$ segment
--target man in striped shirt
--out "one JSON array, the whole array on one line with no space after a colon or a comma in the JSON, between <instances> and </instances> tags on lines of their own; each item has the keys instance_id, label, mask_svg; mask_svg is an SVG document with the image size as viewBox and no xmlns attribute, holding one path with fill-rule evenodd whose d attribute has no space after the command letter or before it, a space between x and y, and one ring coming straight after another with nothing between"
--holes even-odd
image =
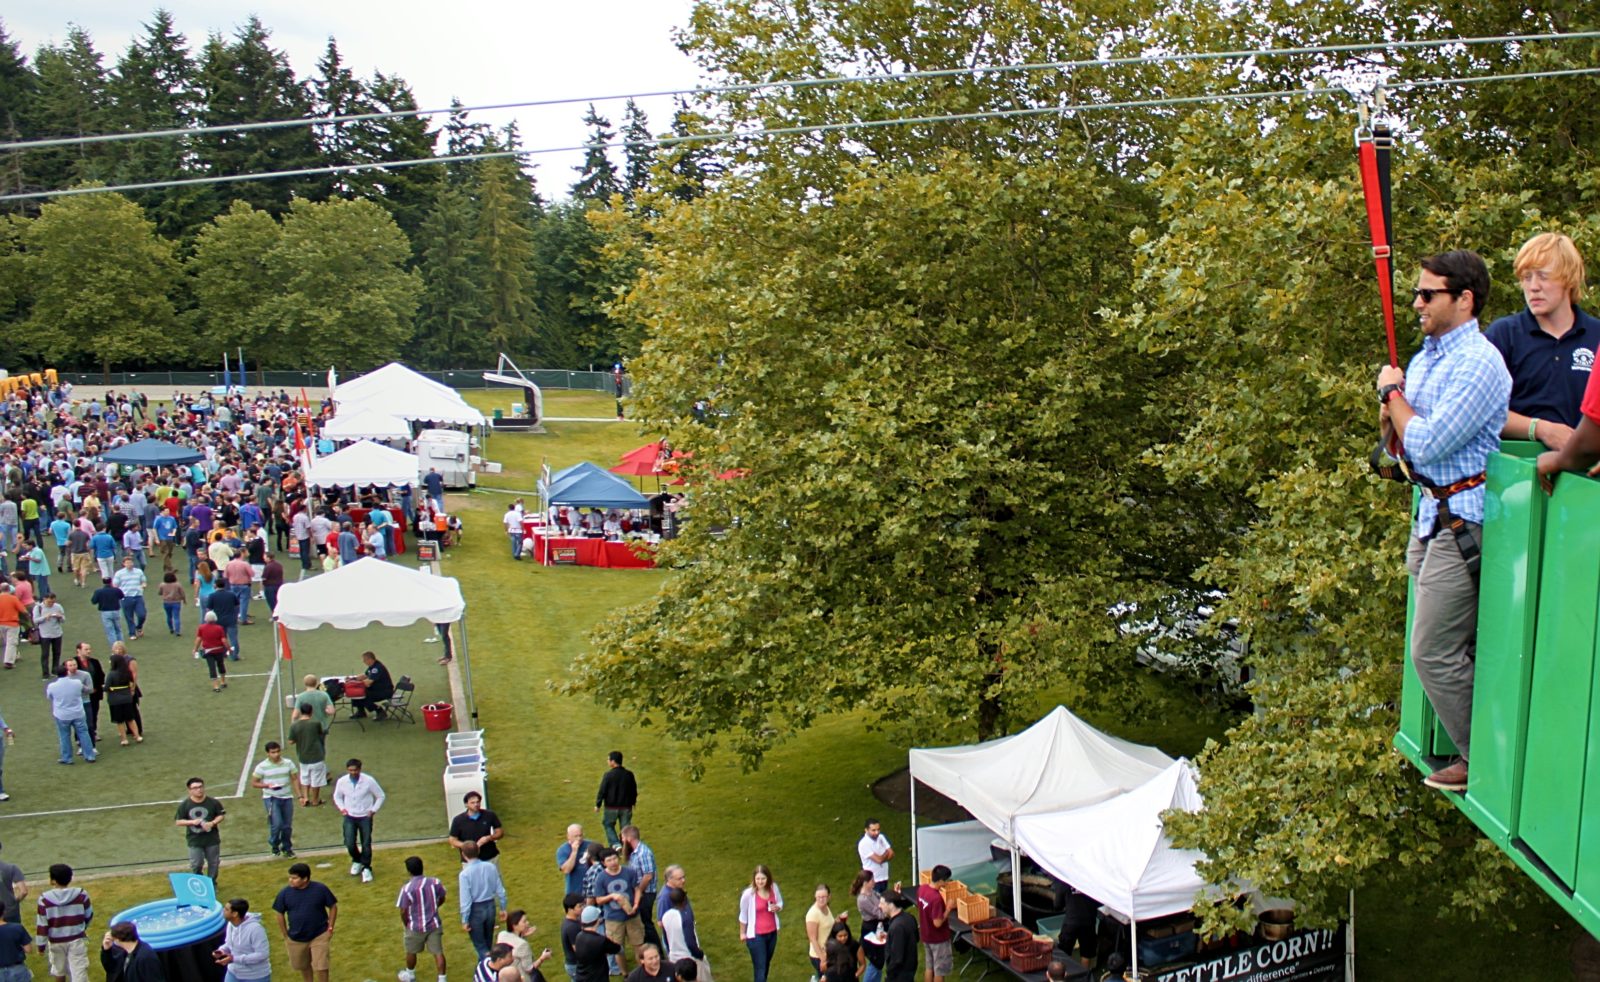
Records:
<instances>
[{"instance_id":1,"label":"man in striped shirt","mask_svg":"<svg viewBox=\"0 0 1600 982\"><path fill-rule=\"evenodd\" d=\"M438 879L424 874L424 865L421 857L411 856L404 861L410 878L400 891L396 905L400 912L403 929L406 968L398 974L401 982L415 982L416 976L415 970L418 954L425 950L432 954L437 968L438 982L446 982L446 960L442 945L442 927L438 908L446 896L446 890Z\"/></svg>"},{"instance_id":2,"label":"man in striped shirt","mask_svg":"<svg viewBox=\"0 0 1600 982\"><path fill-rule=\"evenodd\" d=\"M1412 303L1425 341L1405 371L1386 365L1377 376L1381 422L1387 442L1391 434L1425 488L1408 547L1407 566L1415 584L1415 607L1410 644L1412 661L1432 706L1460 756L1425 779L1427 786L1450 791L1467 790L1478 591L1476 564L1484 515L1484 476L1488 455L1497 450L1508 409L1512 381L1499 352L1479 331L1478 318L1488 297L1489 279L1484 261L1473 252L1458 250L1423 259Z\"/></svg>"},{"instance_id":3,"label":"man in striped shirt","mask_svg":"<svg viewBox=\"0 0 1600 982\"><path fill-rule=\"evenodd\" d=\"M48 869L52 887L42 893L37 903L36 940L39 951L47 956L49 974L56 979L74 982L89 982L89 967L86 933L94 914L88 893L71 885L74 870L66 864L54 864Z\"/></svg>"},{"instance_id":4,"label":"man in striped shirt","mask_svg":"<svg viewBox=\"0 0 1600 982\"><path fill-rule=\"evenodd\" d=\"M494 944L479 962L473 976L473 982L520 982L522 975L514 963L513 950L508 944Z\"/></svg>"}]
</instances>

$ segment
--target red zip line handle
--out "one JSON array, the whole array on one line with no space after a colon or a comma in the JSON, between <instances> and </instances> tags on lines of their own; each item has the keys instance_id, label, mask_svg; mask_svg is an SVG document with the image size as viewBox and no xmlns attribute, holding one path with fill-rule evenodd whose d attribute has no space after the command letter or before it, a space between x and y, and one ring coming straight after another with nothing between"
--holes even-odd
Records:
<instances>
[{"instance_id":1,"label":"red zip line handle","mask_svg":"<svg viewBox=\"0 0 1600 982\"><path fill-rule=\"evenodd\" d=\"M1390 366L1398 368L1398 358L1393 303L1391 260L1391 249L1388 241L1379 182L1376 146L1370 132L1358 138L1358 152L1363 189L1385 325Z\"/></svg>"}]
</instances>

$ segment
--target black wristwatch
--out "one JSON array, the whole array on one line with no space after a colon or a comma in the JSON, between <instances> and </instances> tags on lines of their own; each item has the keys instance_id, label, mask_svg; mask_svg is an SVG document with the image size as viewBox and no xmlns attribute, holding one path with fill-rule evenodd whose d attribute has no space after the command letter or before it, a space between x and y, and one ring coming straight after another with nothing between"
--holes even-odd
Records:
<instances>
[{"instance_id":1,"label":"black wristwatch","mask_svg":"<svg viewBox=\"0 0 1600 982\"><path fill-rule=\"evenodd\" d=\"M1386 405L1392 396L1403 391L1401 386L1397 384L1391 383L1381 387L1378 392L1378 397L1380 404Z\"/></svg>"}]
</instances>

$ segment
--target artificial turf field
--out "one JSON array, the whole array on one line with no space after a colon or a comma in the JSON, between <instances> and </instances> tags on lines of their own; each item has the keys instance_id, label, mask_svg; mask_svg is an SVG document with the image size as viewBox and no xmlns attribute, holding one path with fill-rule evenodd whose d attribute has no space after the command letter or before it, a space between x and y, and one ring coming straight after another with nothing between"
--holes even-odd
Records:
<instances>
[{"instance_id":1,"label":"artificial turf field","mask_svg":"<svg viewBox=\"0 0 1600 982\"><path fill-rule=\"evenodd\" d=\"M561 886L552 858L567 823L584 822L591 837L600 836L593 798L607 750L622 749L639 778L642 801L634 816L661 864L684 864L701 938L720 980L750 978L749 960L736 935L736 900L756 862L771 866L788 902L772 982L804 982L811 975L800 918L818 881L842 893L855 867L854 843L867 816L879 817L899 852L893 875L909 879L908 816L883 810L870 793L872 781L905 765L905 748L853 717L832 717L777 748L753 775L717 758L699 783L687 780L686 754L655 732L590 702L554 696L547 687L587 645L588 630L650 596L666 574L652 571L549 568L513 563L497 522L508 496L483 489L449 498L470 524L464 543L446 554L443 571L462 582L481 726L487 727L490 805L507 824L501 865L513 906L526 908L539 930L533 946L555 946ZM103 808L108 804L177 800L190 773L203 775L214 793L235 791L267 678L243 678L215 697L185 643L161 635L158 603L145 639L134 646L146 682L149 737L142 747L121 749L102 717L102 763L59 767L32 649L24 649L17 671L0 673L0 709L19 735L4 768L11 801L0 805L0 855L36 876L51 861L98 868L88 886L101 928L111 913L168 894L164 872L182 867L182 835L172 824L174 804ZM333 980L391 979L403 963L393 905L406 855L419 854L453 892L456 859L443 841L445 809L439 778L442 740L417 726L336 726L328 759L360 756L392 797L377 822L376 882L360 885L337 847L340 826L332 807L299 811L296 846L340 898L340 917L333 947ZM1402 897L1359 894L1358 964L1362 980L1474 978L1483 964L1517 965L1520 978L1570 979L1566 950L1578 929L1551 904L1522 912L1515 935L1436 919L1451 886L1435 867L1422 869ZM529 497L542 459L556 469L586 458L605 466L653 436L631 423L551 423L548 433L492 436L484 454L506 468L479 481ZM295 634L293 675L354 671L367 647L418 683L417 704L443 697L446 684L425 624L413 628ZM227 803L220 896L243 896L263 910L283 883L285 862L263 860L265 823L255 791ZM1082 713L1111 732L1188 755L1221 732L1220 723L1175 700L1157 718L1129 721L1107 706ZM601 393L546 392L547 416L609 417L615 403ZM265 672L271 637L262 621L243 630L241 673ZM103 658L107 646L85 598L73 604L69 585L69 639L89 637ZM468 979L472 949L454 928L445 934L451 979ZM510 392L468 393L483 410L509 407ZM274 978L293 978L272 925ZM381 840L434 839L383 849ZM121 872L128 863L162 872Z\"/></svg>"}]
</instances>

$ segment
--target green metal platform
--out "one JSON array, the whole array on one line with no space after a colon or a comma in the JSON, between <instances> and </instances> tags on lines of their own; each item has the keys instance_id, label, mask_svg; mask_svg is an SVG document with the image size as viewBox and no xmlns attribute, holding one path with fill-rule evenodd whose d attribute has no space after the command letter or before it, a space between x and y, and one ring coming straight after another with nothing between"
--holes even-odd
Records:
<instances>
[{"instance_id":1,"label":"green metal platform","mask_svg":"<svg viewBox=\"0 0 1600 982\"><path fill-rule=\"evenodd\" d=\"M1473 752L1467 793L1445 795L1590 933L1600 936L1600 724L1600 675L1597 671L1597 606L1600 602L1600 482L1572 474L1562 475L1551 497L1538 488L1533 459L1543 446L1508 440L1488 464L1473 712ZM1406 657L1397 748L1426 773L1454 753Z\"/></svg>"}]
</instances>

